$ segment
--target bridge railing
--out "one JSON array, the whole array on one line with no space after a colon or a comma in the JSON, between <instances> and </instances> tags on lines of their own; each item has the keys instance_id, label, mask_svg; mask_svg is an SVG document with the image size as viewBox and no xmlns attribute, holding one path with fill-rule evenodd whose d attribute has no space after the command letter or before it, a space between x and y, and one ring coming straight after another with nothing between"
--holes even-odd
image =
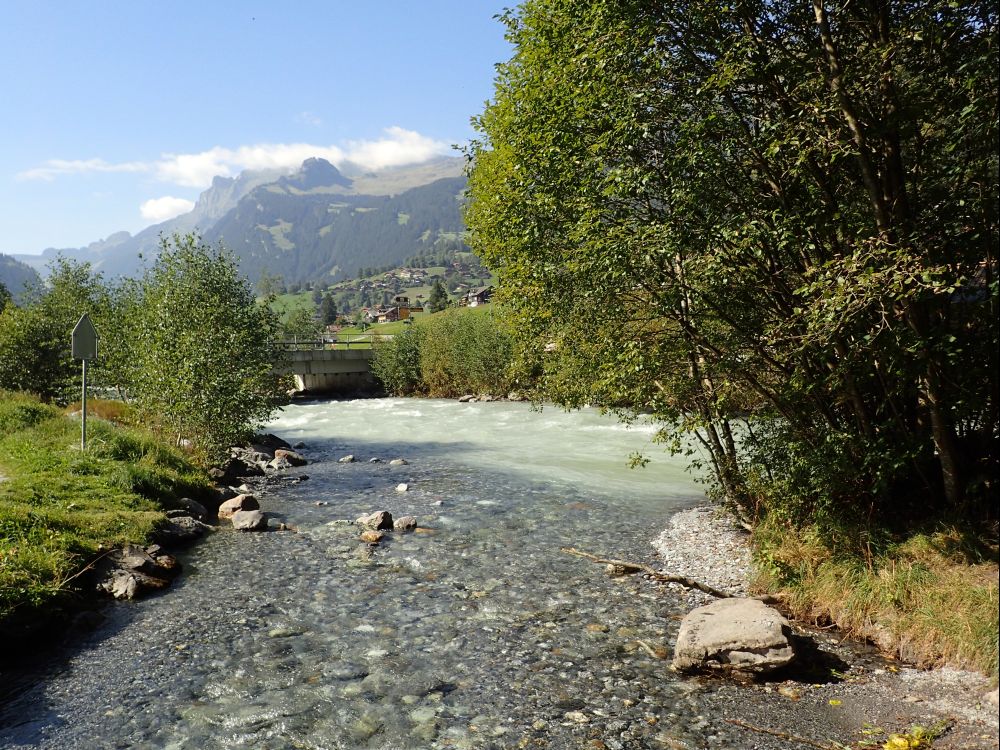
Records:
<instances>
[{"instance_id":1,"label":"bridge railing","mask_svg":"<svg viewBox=\"0 0 1000 750\"><path fill-rule=\"evenodd\" d=\"M279 351L313 351L329 349L370 348L378 341L392 340L393 334L362 332L361 333L329 334L319 338L303 337L293 337L272 341L273 348Z\"/></svg>"}]
</instances>

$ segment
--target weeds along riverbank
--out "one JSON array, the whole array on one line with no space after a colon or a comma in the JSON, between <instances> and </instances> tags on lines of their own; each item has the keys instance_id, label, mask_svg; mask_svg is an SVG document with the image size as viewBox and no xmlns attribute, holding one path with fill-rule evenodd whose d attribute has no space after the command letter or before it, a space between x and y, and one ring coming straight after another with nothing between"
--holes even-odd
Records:
<instances>
[{"instance_id":1,"label":"weeds along riverbank","mask_svg":"<svg viewBox=\"0 0 1000 750\"><path fill-rule=\"evenodd\" d=\"M80 451L80 420L65 410L40 402L35 396L0 391L0 631L14 623L38 621L40 616L76 606L85 597L78 585L78 575L100 554L123 545L148 543L166 514L183 497L207 499L213 489L203 468L161 438L139 427L127 425L127 409L119 402L90 402L89 409L87 452Z\"/></svg>"}]
</instances>

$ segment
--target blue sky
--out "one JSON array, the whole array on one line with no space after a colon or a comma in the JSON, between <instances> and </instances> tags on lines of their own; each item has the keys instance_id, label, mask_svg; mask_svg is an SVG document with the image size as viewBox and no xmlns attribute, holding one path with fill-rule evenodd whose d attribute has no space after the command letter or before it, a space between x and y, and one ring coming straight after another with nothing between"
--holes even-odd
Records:
<instances>
[{"instance_id":1,"label":"blue sky","mask_svg":"<svg viewBox=\"0 0 1000 750\"><path fill-rule=\"evenodd\" d=\"M235 175L245 167L294 166L310 155L358 161L374 169L430 158L474 136L469 121L491 96L495 65L512 53L494 16L513 2L482 0L353 0L290 0L282 2L99 0L95 2L2 0L3 20L0 29L3 110L0 119L0 253L37 253L48 247L78 247L123 229L133 232L187 209L216 174Z\"/></svg>"}]
</instances>

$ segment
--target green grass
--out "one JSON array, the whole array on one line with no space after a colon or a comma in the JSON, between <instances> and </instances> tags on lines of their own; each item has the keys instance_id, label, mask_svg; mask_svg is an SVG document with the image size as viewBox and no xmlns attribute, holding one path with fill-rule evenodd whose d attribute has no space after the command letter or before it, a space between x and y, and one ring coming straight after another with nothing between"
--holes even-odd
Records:
<instances>
[{"instance_id":1,"label":"green grass","mask_svg":"<svg viewBox=\"0 0 1000 750\"><path fill-rule=\"evenodd\" d=\"M23 394L0 393L0 515L0 621L19 609L45 605L67 591L67 582L101 552L123 544L145 542L164 517L163 511L181 496L203 497L209 487L203 472L180 453L146 432L94 418L88 420L88 451L80 452L80 421Z\"/></svg>"},{"instance_id":2,"label":"green grass","mask_svg":"<svg viewBox=\"0 0 1000 750\"><path fill-rule=\"evenodd\" d=\"M996 542L972 532L945 527L931 532L918 533L876 549L834 551L817 529L793 530L766 522L755 530L755 554L761 588L781 595L793 613L802 619L833 622L850 636L871 637L873 624L904 656L926 666L946 664L978 670L997 679L998 669L998 571Z\"/></svg>"}]
</instances>

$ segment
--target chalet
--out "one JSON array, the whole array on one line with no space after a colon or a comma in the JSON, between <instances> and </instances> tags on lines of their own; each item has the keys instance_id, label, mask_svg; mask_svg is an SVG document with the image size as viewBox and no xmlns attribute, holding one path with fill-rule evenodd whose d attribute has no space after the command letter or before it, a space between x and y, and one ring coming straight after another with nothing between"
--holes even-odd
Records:
<instances>
[{"instance_id":1,"label":"chalet","mask_svg":"<svg viewBox=\"0 0 1000 750\"><path fill-rule=\"evenodd\" d=\"M387 308L379 309L376 319L376 323L382 323L393 322L399 320L399 307L391 307Z\"/></svg>"},{"instance_id":2,"label":"chalet","mask_svg":"<svg viewBox=\"0 0 1000 750\"><path fill-rule=\"evenodd\" d=\"M472 289L463 296L459 304L470 307L475 307L490 302L494 289L491 285L474 289Z\"/></svg>"},{"instance_id":3,"label":"chalet","mask_svg":"<svg viewBox=\"0 0 1000 750\"><path fill-rule=\"evenodd\" d=\"M398 320L406 320L412 313L423 312L423 305L418 302L412 304L407 296L395 296L394 302L398 311Z\"/></svg>"}]
</instances>

